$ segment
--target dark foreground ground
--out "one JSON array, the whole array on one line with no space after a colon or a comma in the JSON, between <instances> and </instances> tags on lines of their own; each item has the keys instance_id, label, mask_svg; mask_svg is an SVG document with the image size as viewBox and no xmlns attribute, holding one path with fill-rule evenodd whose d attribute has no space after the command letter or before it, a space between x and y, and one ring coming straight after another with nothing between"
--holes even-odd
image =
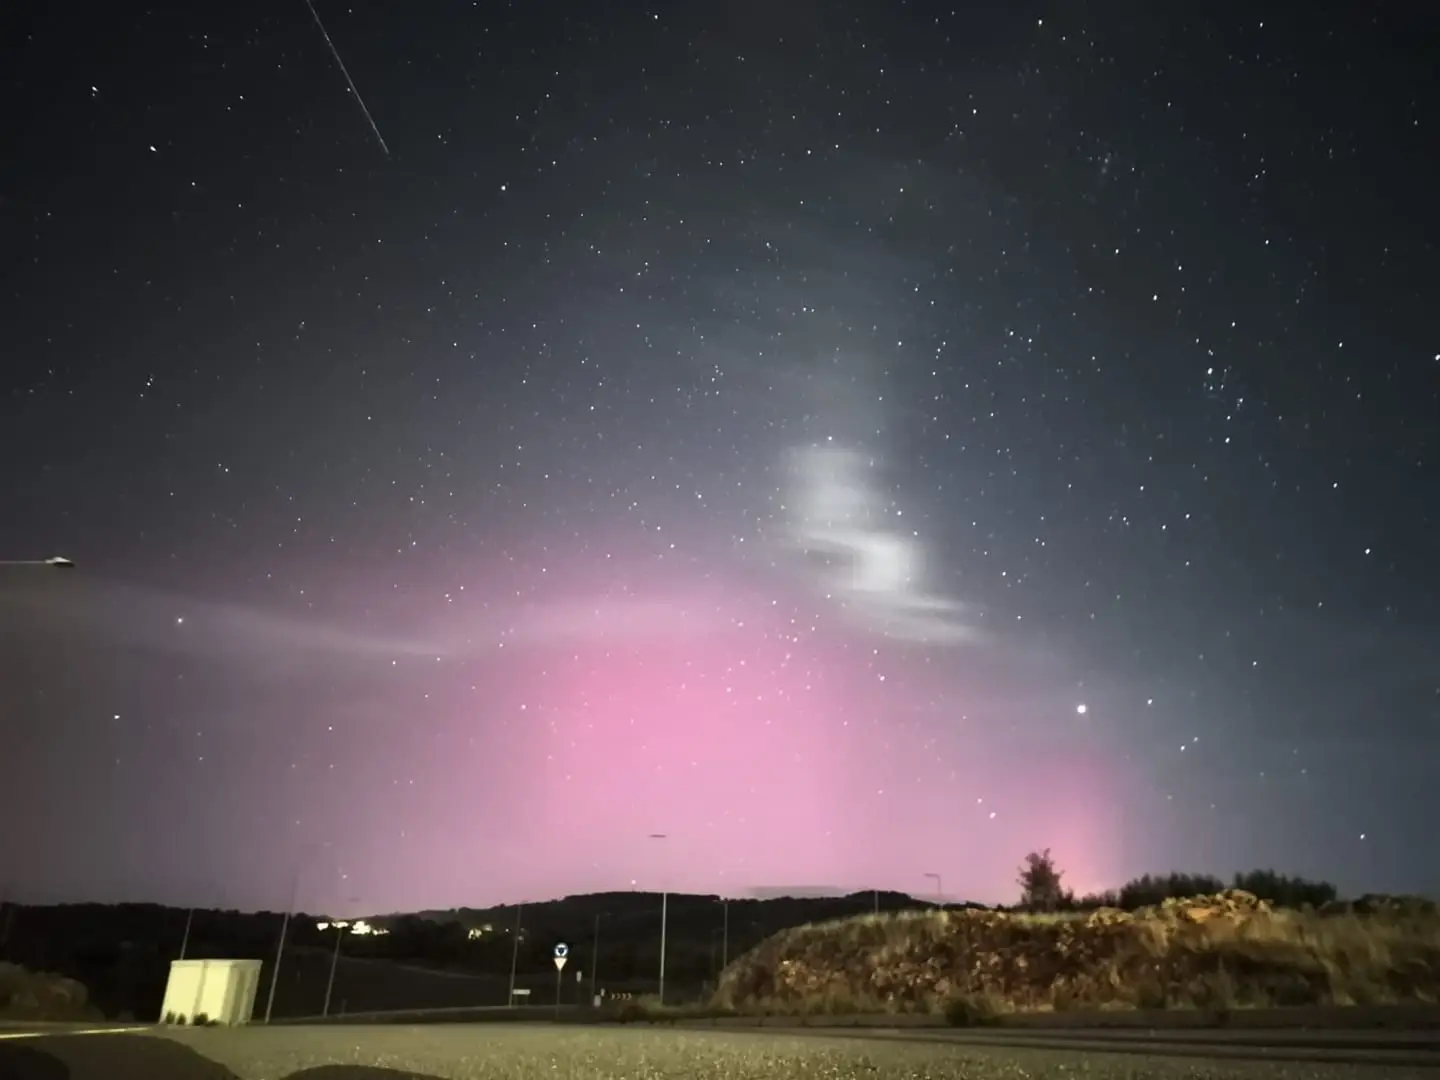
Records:
<instances>
[{"instance_id":1,"label":"dark foreground ground","mask_svg":"<svg viewBox=\"0 0 1440 1080\"><path fill-rule=\"evenodd\" d=\"M1147 1043L1139 1032L1111 1039L1087 1035L1097 1046L1080 1046L1070 1033L1053 1035L1049 1046L1005 1044L1046 1037L993 1032L920 1033L882 1032L828 1033L734 1032L488 1024L473 1026L284 1027L97 1034L51 1034L0 1040L0 1077L7 1080L386 1080L441 1078L448 1080L1035 1080L1083 1076L1084 1080L1398 1080L1440 1077L1440 1054L1400 1035L1374 1036L1361 1048L1241 1046L1239 1056L1226 1056L1235 1046L1222 1032L1209 1035L1213 1045Z\"/></svg>"}]
</instances>

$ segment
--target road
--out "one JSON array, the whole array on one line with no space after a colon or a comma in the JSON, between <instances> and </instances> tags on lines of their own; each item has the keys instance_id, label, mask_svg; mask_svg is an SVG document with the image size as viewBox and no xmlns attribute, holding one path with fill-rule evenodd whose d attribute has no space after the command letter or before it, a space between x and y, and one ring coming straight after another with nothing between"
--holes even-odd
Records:
<instances>
[{"instance_id":1,"label":"road","mask_svg":"<svg viewBox=\"0 0 1440 1080\"><path fill-rule=\"evenodd\" d=\"M1046 1077L1093 1080L1411 1080L1440 1079L1440 1050L1405 1048L1403 1037L1366 1039L1367 1065L1345 1060L1345 1047L1317 1050L1341 1057L1308 1061L1226 1058L1237 1041L1214 1033L1203 1056L1196 1056L1192 1042L1163 1045L1132 1033L1126 1039L1086 1038L1106 1045L1079 1048L1069 1032L1045 1045L1003 1045L998 1041L1022 1038L999 1032L916 1033L722 1032L643 1027L583 1027L485 1024L481 1025L301 1027L127 1031L100 1034L44 1033L0 1042L0 1076L7 1080L467 1080L1041 1080ZM1252 1057L1266 1053L1263 1046L1241 1047Z\"/></svg>"}]
</instances>

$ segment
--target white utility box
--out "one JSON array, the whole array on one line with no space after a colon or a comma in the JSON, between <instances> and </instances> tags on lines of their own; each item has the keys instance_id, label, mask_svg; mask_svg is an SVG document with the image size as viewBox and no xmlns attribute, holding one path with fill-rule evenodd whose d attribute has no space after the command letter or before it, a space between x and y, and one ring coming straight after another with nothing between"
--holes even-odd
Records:
<instances>
[{"instance_id":1,"label":"white utility box","mask_svg":"<svg viewBox=\"0 0 1440 1080\"><path fill-rule=\"evenodd\" d=\"M252 1018L261 970L261 961L257 959L198 959L173 961L161 1012L161 1022L193 1024L199 1019L221 1025L234 1026L248 1024Z\"/></svg>"}]
</instances>

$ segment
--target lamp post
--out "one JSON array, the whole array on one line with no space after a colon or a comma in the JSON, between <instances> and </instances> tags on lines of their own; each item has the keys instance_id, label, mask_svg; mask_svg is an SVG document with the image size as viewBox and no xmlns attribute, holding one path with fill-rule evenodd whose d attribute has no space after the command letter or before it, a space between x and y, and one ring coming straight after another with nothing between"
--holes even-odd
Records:
<instances>
[{"instance_id":1,"label":"lamp post","mask_svg":"<svg viewBox=\"0 0 1440 1080\"><path fill-rule=\"evenodd\" d=\"M349 925L349 921L339 921L332 924L336 932L335 945L332 956L322 1010L322 1016L328 1017L332 995L344 933ZM359 902L359 897L350 898L349 904L353 905Z\"/></svg>"},{"instance_id":2,"label":"lamp post","mask_svg":"<svg viewBox=\"0 0 1440 1080\"><path fill-rule=\"evenodd\" d=\"M664 1006L666 962L666 951L668 931L668 882L662 874L662 910L658 989L657 997L659 1005ZM648 838L662 841L667 838L666 834L652 833Z\"/></svg>"},{"instance_id":3,"label":"lamp post","mask_svg":"<svg viewBox=\"0 0 1440 1080\"><path fill-rule=\"evenodd\" d=\"M265 1014L265 1023L270 1024L278 983L278 977L283 958L288 929L298 898L300 872L297 865L292 882L292 888L288 907L283 917L267 999Z\"/></svg>"},{"instance_id":4,"label":"lamp post","mask_svg":"<svg viewBox=\"0 0 1440 1080\"><path fill-rule=\"evenodd\" d=\"M0 560L0 566L25 567L47 567L55 569L75 569L75 563L69 558L58 555L43 559L23 560Z\"/></svg>"},{"instance_id":5,"label":"lamp post","mask_svg":"<svg viewBox=\"0 0 1440 1080\"><path fill-rule=\"evenodd\" d=\"M296 858L289 904L283 919L276 953L276 957L267 998L265 1017L265 1023L270 1023L278 982L278 978L286 944L289 924L296 910L300 885L302 869L308 857L313 854L318 847L329 847L329 841L319 843L313 842L302 844L299 853Z\"/></svg>"},{"instance_id":6,"label":"lamp post","mask_svg":"<svg viewBox=\"0 0 1440 1080\"><path fill-rule=\"evenodd\" d=\"M728 965L728 898L722 898L722 954L721 971L723 972Z\"/></svg>"},{"instance_id":7,"label":"lamp post","mask_svg":"<svg viewBox=\"0 0 1440 1080\"><path fill-rule=\"evenodd\" d=\"M522 929L523 903L517 906L516 924L512 946L512 957L509 980L509 994L506 1005L513 1007L515 1003L516 976L518 959L518 954Z\"/></svg>"},{"instance_id":8,"label":"lamp post","mask_svg":"<svg viewBox=\"0 0 1440 1080\"><path fill-rule=\"evenodd\" d=\"M593 1003L596 995L601 918L603 913L597 913L594 922L594 928L591 965L591 998Z\"/></svg>"},{"instance_id":9,"label":"lamp post","mask_svg":"<svg viewBox=\"0 0 1440 1080\"><path fill-rule=\"evenodd\" d=\"M178 959L182 960L186 959L191 930L195 913L195 909L193 905L188 911L181 942Z\"/></svg>"},{"instance_id":10,"label":"lamp post","mask_svg":"<svg viewBox=\"0 0 1440 1080\"><path fill-rule=\"evenodd\" d=\"M936 887L937 906L943 907L944 901L944 896L941 875L938 873L926 873L924 876L935 881Z\"/></svg>"}]
</instances>

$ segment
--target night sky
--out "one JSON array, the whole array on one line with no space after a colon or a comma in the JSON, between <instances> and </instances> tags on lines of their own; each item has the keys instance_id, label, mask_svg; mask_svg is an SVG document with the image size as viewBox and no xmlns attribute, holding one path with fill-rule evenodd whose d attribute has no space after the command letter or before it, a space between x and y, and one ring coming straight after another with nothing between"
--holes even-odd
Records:
<instances>
[{"instance_id":1,"label":"night sky","mask_svg":"<svg viewBox=\"0 0 1440 1080\"><path fill-rule=\"evenodd\" d=\"M783 886L887 889L1009 902L1024 853L1047 846L1081 892L1150 872L1270 868L1333 880L1347 893L1435 889L1440 793L1440 342L1434 154L1440 93L1426 52L1437 26L1394 5L1052 3L352 4L315 0L343 71L303 0L248 4L19 5L0 36L0 559L74 558L77 568L0 567L0 890L21 901L138 899L280 909L300 868L300 907L343 912L482 905L633 887L736 894Z\"/></svg>"}]
</instances>

